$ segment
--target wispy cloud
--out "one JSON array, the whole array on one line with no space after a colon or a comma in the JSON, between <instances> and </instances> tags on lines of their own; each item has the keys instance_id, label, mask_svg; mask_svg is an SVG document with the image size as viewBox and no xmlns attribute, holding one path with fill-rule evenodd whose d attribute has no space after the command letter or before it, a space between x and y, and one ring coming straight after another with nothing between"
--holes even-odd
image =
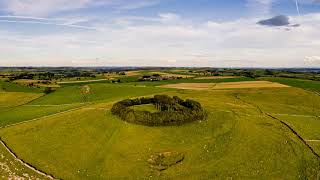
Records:
<instances>
[{"instance_id":1,"label":"wispy cloud","mask_svg":"<svg viewBox=\"0 0 320 180\"><path fill-rule=\"evenodd\" d=\"M124 0L123 1L119 1L117 4L119 9L128 10L133 9L137 9L149 6L151 6L155 5L159 3L159 0L133 0L129 2Z\"/></svg>"},{"instance_id":2,"label":"wispy cloud","mask_svg":"<svg viewBox=\"0 0 320 180\"><path fill-rule=\"evenodd\" d=\"M49 18L45 18L26 16L0 16L0 23L9 23L26 24L30 24L47 25L60 26L64 27L80 29L87 30L98 30L97 28L89 26L85 26L76 24L80 20L76 21L72 19L61 19Z\"/></svg>"},{"instance_id":3,"label":"wispy cloud","mask_svg":"<svg viewBox=\"0 0 320 180\"><path fill-rule=\"evenodd\" d=\"M6 11L15 15L26 15L45 16L59 12L71 11L80 9L101 6L111 7L113 8L127 10L132 9L136 9L157 4L159 2L156 0L133 0L129 1L123 0L3 0L0 3L0 10Z\"/></svg>"},{"instance_id":4,"label":"wispy cloud","mask_svg":"<svg viewBox=\"0 0 320 180\"><path fill-rule=\"evenodd\" d=\"M257 15L266 15L270 13L272 6L272 4L277 0L246 0L246 4L247 6L251 11L253 13Z\"/></svg>"},{"instance_id":5,"label":"wispy cloud","mask_svg":"<svg viewBox=\"0 0 320 180\"><path fill-rule=\"evenodd\" d=\"M91 0L42 0L3 0L2 4L1 9L6 11L15 15L37 15L42 16L61 11L65 11L70 10L82 8L89 4Z\"/></svg>"}]
</instances>

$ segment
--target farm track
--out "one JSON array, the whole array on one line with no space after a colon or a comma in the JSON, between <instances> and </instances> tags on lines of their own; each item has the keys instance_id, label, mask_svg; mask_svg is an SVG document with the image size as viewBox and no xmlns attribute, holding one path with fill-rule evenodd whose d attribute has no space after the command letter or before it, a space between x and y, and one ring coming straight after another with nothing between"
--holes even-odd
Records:
<instances>
[{"instance_id":1,"label":"farm track","mask_svg":"<svg viewBox=\"0 0 320 180\"><path fill-rule=\"evenodd\" d=\"M311 151L311 153L315 155L318 159L320 162L320 156L307 142L307 140L304 140L302 136L296 131L287 123L284 121L280 119L279 119L271 114L263 111L259 106L250 102L248 102L242 99L236 94L234 94L234 97L242 102L250 105L257 108L259 112L263 115L278 121L279 122L294 134L300 141L301 142Z\"/></svg>"},{"instance_id":2,"label":"farm track","mask_svg":"<svg viewBox=\"0 0 320 180\"><path fill-rule=\"evenodd\" d=\"M58 179L56 178L55 178L51 175L44 172L31 165L27 163L21 159L18 158L16 154L12 151L4 141L0 138L0 143L4 148L5 146L5 148L11 156L13 156L15 160L16 160L23 165L27 167L27 168L32 170L38 174L45 177L49 179Z\"/></svg>"}]
</instances>

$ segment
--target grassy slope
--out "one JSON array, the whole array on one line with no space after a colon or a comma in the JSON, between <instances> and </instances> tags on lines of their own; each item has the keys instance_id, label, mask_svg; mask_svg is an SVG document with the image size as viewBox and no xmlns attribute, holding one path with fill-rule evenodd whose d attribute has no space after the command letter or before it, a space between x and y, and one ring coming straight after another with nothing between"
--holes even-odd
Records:
<instances>
[{"instance_id":1,"label":"grassy slope","mask_svg":"<svg viewBox=\"0 0 320 180\"><path fill-rule=\"evenodd\" d=\"M42 105L49 104L60 104L79 103L97 101L113 101L122 98L130 97L139 96L147 94L151 94L164 92L169 90L151 87L146 88L142 87L136 87L131 85L117 84L98 83L94 83L89 85L90 89L90 94L87 95L87 99L88 100L84 101L84 97L81 93L81 89L82 85L66 86L60 88L55 92L37 100L31 103L32 104Z\"/></svg>"},{"instance_id":2,"label":"grassy slope","mask_svg":"<svg viewBox=\"0 0 320 180\"><path fill-rule=\"evenodd\" d=\"M264 111L272 114L279 119L283 120L296 130L304 139L309 140L320 140L320 96L313 93L296 88L290 88L277 91L269 90L261 91L257 91L257 93L253 93L241 94L240 97L246 101L257 105ZM317 143L309 143L317 150L320 144L319 142ZM317 153L320 153L319 149Z\"/></svg>"},{"instance_id":3,"label":"grassy slope","mask_svg":"<svg viewBox=\"0 0 320 180\"><path fill-rule=\"evenodd\" d=\"M57 91L48 95L39 98L24 106L15 107L7 108L0 108L0 127L3 126L33 119L57 113L85 105L90 102L95 101L101 101L108 102L117 100L122 98L146 95L164 92L168 90L164 89L151 87L148 88L136 87L128 85L115 85L98 83L94 83L89 85L91 89L91 93L88 98L85 102L81 93L81 86L66 86L57 90ZM12 102L17 102L20 100L14 97ZM47 105L54 105L52 106L45 106ZM86 104L79 104L84 103ZM61 106L54 106L59 105Z\"/></svg>"},{"instance_id":4,"label":"grassy slope","mask_svg":"<svg viewBox=\"0 0 320 180\"><path fill-rule=\"evenodd\" d=\"M278 122L260 114L256 107L241 101L234 97L234 93L240 91L220 91L206 92L178 91L177 95L186 98L193 98L201 102L210 113L207 121L191 123L180 127L147 127L125 123L111 115L109 111L98 109L85 109L54 117L48 118L44 121L36 121L0 130L1 136L15 152L33 165L64 179L73 179L128 178L132 178L156 176L157 178L194 179L232 178L295 179L306 178L315 179L319 170L319 162L301 142L286 128ZM185 153L185 159L182 163L172 167L158 175L150 170L146 161L153 152L173 150ZM250 94L254 96L256 91L249 91L243 90L241 95ZM281 94L281 90L274 89L274 95ZM257 91L263 94L271 89Z\"/></svg>"},{"instance_id":5,"label":"grassy slope","mask_svg":"<svg viewBox=\"0 0 320 180\"><path fill-rule=\"evenodd\" d=\"M256 79L241 77L239 78L221 79L195 79L191 78L185 79L169 80L154 82L132 82L131 84L139 85L150 86L158 86L168 84L186 83L213 83L228 82L232 82L247 81L251 81Z\"/></svg>"},{"instance_id":6,"label":"grassy slope","mask_svg":"<svg viewBox=\"0 0 320 180\"><path fill-rule=\"evenodd\" d=\"M41 117L46 116L65 111L70 110L70 109L82 106L81 104L73 104L75 105L59 106L22 106L11 108L4 108L0 109L0 127L21 122L30 120Z\"/></svg>"},{"instance_id":7,"label":"grassy slope","mask_svg":"<svg viewBox=\"0 0 320 180\"><path fill-rule=\"evenodd\" d=\"M17 106L28 103L29 102L42 96L42 94L38 93L34 93L16 92L0 92L0 109L5 108L3 107L8 107Z\"/></svg>"},{"instance_id":8,"label":"grassy slope","mask_svg":"<svg viewBox=\"0 0 320 180\"><path fill-rule=\"evenodd\" d=\"M284 84L291 86L300 88L309 90L316 91L320 92L320 82L318 81L305 80L289 78L259 78L261 79L279 83Z\"/></svg>"},{"instance_id":9,"label":"grassy slope","mask_svg":"<svg viewBox=\"0 0 320 180\"><path fill-rule=\"evenodd\" d=\"M1 91L12 92L23 92L38 93L42 93L43 91L43 89L34 87L30 87L14 83L5 82L0 80L0 93Z\"/></svg>"}]
</instances>

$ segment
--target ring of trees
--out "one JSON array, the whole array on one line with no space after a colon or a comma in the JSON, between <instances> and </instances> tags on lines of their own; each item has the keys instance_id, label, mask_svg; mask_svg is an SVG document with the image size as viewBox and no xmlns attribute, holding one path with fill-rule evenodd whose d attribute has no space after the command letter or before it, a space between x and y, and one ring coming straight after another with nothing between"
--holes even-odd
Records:
<instances>
[{"instance_id":1,"label":"ring of trees","mask_svg":"<svg viewBox=\"0 0 320 180\"><path fill-rule=\"evenodd\" d=\"M124 121L137 124L149 126L160 126L181 125L185 123L201 120L205 119L207 115L205 111L199 102L190 99L184 100L176 96L172 97L172 98L166 95L156 95L152 98L148 98L144 97L135 99L129 99L123 100L114 104L111 110L112 114L117 116ZM157 108L158 112L152 113L148 111L135 110L130 106L140 105L144 105L146 104L153 104Z\"/></svg>"}]
</instances>

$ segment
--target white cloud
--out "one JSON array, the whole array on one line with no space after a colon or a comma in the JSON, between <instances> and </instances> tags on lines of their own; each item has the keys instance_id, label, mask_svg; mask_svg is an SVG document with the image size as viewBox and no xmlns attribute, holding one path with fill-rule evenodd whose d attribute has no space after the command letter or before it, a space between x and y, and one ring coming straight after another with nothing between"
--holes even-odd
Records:
<instances>
[{"instance_id":1,"label":"white cloud","mask_svg":"<svg viewBox=\"0 0 320 180\"><path fill-rule=\"evenodd\" d=\"M82 31L78 32L70 31L62 33L42 35L25 36L23 33L0 31L0 64L12 64L27 65L31 63L44 65L49 63L57 65L73 65L81 59L81 65L96 64L95 58L99 58L99 65L158 65L165 66L169 65L176 66L244 66L291 67L319 65L314 63L309 65L305 61L306 57L317 55L320 48L320 25L320 14L310 14L299 17L290 17L294 23L298 18L302 26L288 30L284 28L265 27L255 24L260 19L241 19L229 22L219 22L212 21L200 24L191 23L175 14L170 23L165 23L160 20L167 17L161 16L148 18L136 17L133 22L124 25L119 28L96 23L96 28L102 31ZM152 20L151 24L145 23L141 24L135 21L145 21Z\"/></svg>"},{"instance_id":2,"label":"white cloud","mask_svg":"<svg viewBox=\"0 0 320 180\"><path fill-rule=\"evenodd\" d=\"M172 13L160 13L159 16L161 21L165 23L170 22L176 22L180 20L180 16L176 14Z\"/></svg>"},{"instance_id":3,"label":"white cloud","mask_svg":"<svg viewBox=\"0 0 320 180\"><path fill-rule=\"evenodd\" d=\"M304 62L308 65L320 66L320 56L306 56L304 61L306 61Z\"/></svg>"},{"instance_id":4,"label":"white cloud","mask_svg":"<svg viewBox=\"0 0 320 180\"><path fill-rule=\"evenodd\" d=\"M16 15L45 15L59 11L64 11L81 8L85 6L89 3L90 3L90 0L4 0L3 5L4 10L5 10Z\"/></svg>"}]
</instances>

